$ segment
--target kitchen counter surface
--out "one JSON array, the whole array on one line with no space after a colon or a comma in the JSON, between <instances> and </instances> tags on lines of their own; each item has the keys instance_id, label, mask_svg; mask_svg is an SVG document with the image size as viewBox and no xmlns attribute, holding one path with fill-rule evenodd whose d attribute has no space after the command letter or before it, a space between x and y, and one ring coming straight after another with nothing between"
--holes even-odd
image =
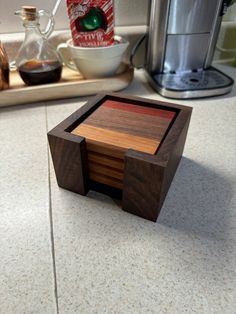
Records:
<instances>
[{"instance_id":1,"label":"kitchen counter surface","mask_svg":"<svg viewBox=\"0 0 236 314\"><path fill-rule=\"evenodd\" d=\"M0 109L0 159L0 310L0 314L37 313L69 313L125 313L208 313L231 314L236 312L236 164L236 86L229 95L201 100L172 101L193 107L193 112L183 157L169 191L157 222L153 223L122 211L117 201L92 191L85 197L58 188L47 144L47 132L87 101L88 97ZM155 99L166 100L154 92L145 81L142 71L137 71L133 82L123 93ZM236 69L225 66L220 66L224 71L236 79Z\"/></svg>"}]
</instances>

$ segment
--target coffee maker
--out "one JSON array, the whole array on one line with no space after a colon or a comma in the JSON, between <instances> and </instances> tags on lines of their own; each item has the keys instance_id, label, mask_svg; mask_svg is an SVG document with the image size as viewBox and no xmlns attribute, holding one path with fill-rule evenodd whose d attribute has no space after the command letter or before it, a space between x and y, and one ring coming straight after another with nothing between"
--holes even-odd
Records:
<instances>
[{"instance_id":1,"label":"coffee maker","mask_svg":"<svg viewBox=\"0 0 236 314\"><path fill-rule=\"evenodd\" d=\"M152 0L150 14L150 19L148 35L146 62L146 73L149 81L156 91L164 97L182 99L206 97L225 94L231 91L234 82L230 77L211 66L212 61L221 24L222 18L228 6L233 4L236 0Z\"/></svg>"}]
</instances>

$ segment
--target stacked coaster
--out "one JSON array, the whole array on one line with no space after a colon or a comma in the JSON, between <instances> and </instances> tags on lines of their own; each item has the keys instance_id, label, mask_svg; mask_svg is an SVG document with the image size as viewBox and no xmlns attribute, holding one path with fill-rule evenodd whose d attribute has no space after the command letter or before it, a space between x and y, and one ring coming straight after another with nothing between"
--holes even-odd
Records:
<instances>
[{"instance_id":1,"label":"stacked coaster","mask_svg":"<svg viewBox=\"0 0 236 314\"><path fill-rule=\"evenodd\" d=\"M166 110L129 103L110 100L105 100L92 114L74 129L71 133L85 138L87 148L89 172L89 176L91 180L122 190L123 186L124 166L124 157L127 150L130 149L154 155L157 151L169 128L176 114L176 111Z\"/></svg>"}]
</instances>

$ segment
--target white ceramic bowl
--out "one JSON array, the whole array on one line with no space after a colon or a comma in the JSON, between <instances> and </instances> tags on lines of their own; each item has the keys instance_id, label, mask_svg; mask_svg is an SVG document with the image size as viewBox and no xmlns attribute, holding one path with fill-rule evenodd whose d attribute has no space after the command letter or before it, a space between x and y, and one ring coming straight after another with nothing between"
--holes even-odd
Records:
<instances>
[{"instance_id":1,"label":"white ceramic bowl","mask_svg":"<svg viewBox=\"0 0 236 314\"><path fill-rule=\"evenodd\" d=\"M71 39L66 42L59 45L57 49L64 63L70 68L74 70L78 71L86 78L95 78L108 77L114 75L122 61L123 56L129 44L127 40L119 36L115 36L115 44L110 46L104 47L84 47L74 46Z\"/></svg>"}]
</instances>

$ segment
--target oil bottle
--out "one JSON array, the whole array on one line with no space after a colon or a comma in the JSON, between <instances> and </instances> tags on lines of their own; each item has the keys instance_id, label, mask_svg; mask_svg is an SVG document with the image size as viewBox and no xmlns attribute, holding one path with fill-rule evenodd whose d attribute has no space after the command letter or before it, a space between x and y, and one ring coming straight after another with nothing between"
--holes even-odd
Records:
<instances>
[{"instance_id":1,"label":"oil bottle","mask_svg":"<svg viewBox=\"0 0 236 314\"><path fill-rule=\"evenodd\" d=\"M16 58L16 65L18 72L25 84L32 85L54 83L61 79L62 66L59 55L58 55L56 50L49 43L47 39L52 32L54 27L54 19L47 11L43 10L37 11L36 7L30 6L24 6L19 10L14 13L22 18L25 29L25 38ZM39 18L44 15L49 16L50 26L47 31L44 32L40 30Z\"/></svg>"},{"instance_id":2,"label":"oil bottle","mask_svg":"<svg viewBox=\"0 0 236 314\"><path fill-rule=\"evenodd\" d=\"M0 90L3 90L9 88L9 64L7 55L3 45L0 40Z\"/></svg>"}]
</instances>

